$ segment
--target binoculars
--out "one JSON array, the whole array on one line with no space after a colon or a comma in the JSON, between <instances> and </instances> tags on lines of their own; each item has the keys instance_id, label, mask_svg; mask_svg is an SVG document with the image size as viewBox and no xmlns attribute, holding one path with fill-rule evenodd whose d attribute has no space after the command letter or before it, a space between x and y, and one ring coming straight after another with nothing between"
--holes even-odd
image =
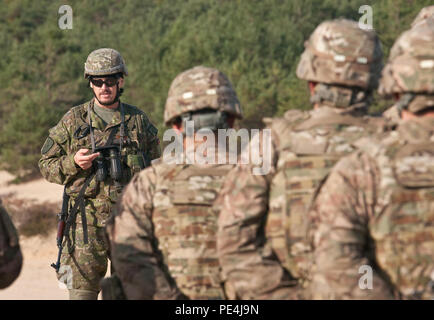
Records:
<instances>
[{"instance_id":1,"label":"binoculars","mask_svg":"<svg viewBox=\"0 0 434 320\"><path fill-rule=\"evenodd\" d=\"M96 169L96 180L99 182L105 181L108 175L117 182L120 182L122 179L122 166L121 162L119 146L113 145L100 147L95 148L94 153L99 152L100 154L94 161Z\"/></svg>"}]
</instances>

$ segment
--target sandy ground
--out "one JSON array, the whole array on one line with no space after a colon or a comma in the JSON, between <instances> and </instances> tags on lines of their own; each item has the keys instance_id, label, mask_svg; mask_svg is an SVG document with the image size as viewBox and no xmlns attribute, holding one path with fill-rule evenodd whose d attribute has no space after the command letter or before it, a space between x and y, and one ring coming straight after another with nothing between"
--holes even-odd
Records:
<instances>
[{"instance_id":1,"label":"sandy ground","mask_svg":"<svg viewBox=\"0 0 434 320\"><path fill-rule=\"evenodd\" d=\"M63 190L63 186L55 184L49 183L43 179L40 179L29 182L16 185L8 185L8 182L15 177L4 171L0 171L0 197L5 196L12 193L15 197L25 199L35 199L41 202L46 202L44 201L59 203L61 202Z\"/></svg>"},{"instance_id":2,"label":"sandy ground","mask_svg":"<svg viewBox=\"0 0 434 320\"><path fill-rule=\"evenodd\" d=\"M0 300L63 300L68 299L68 291L59 287L54 269L49 265L57 259L57 249L55 241L56 235L54 231L50 236L44 238L42 237L20 238L20 243L24 258L23 265L20 275L16 281L9 287L0 291Z\"/></svg>"},{"instance_id":3,"label":"sandy ground","mask_svg":"<svg viewBox=\"0 0 434 320\"><path fill-rule=\"evenodd\" d=\"M12 285L5 289L0 291L0 300L63 300L68 299L68 291L59 287L54 269L49 265L57 259L56 235L54 229L52 234L46 237L39 236L28 238L20 237L20 243L24 259L23 267L19 276ZM17 185L8 185L8 181L12 180L14 177L6 172L0 170L0 197L6 197L12 193L15 198L26 199L35 199L41 202L47 202L60 203L62 198L63 186L49 183L42 179L35 180L30 182Z\"/></svg>"}]
</instances>

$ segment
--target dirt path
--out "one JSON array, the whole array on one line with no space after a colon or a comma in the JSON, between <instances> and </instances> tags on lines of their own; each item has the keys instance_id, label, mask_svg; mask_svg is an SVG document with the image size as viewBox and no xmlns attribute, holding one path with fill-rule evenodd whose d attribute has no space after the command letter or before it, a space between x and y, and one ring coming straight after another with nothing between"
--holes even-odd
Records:
<instances>
[{"instance_id":1,"label":"dirt path","mask_svg":"<svg viewBox=\"0 0 434 320\"><path fill-rule=\"evenodd\" d=\"M20 243L24 259L23 263L23 267L18 278L12 285L5 289L0 291L0 300L63 300L68 299L68 291L59 287L54 269L49 265L57 259L56 234L54 229L48 237L37 236L28 238L20 237ZM35 199L41 203L46 201L56 203L60 203L62 198L63 186L49 183L42 179L35 180L30 182L17 185L8 185L7 182L15 178L6 172L0 170L0 197L6 197L13 194L14 198L25 199Z\"/></svg>"}]
</instances>

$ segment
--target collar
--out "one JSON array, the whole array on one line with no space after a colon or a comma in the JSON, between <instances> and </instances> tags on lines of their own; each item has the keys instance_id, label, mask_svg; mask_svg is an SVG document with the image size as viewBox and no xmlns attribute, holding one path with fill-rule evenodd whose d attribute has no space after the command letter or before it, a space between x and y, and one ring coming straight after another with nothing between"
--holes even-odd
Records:
<instances>
[{"instance_id":1,"label":"collar","mask_svg":"<svg viewBox=\"0 0 434 320\"><path fill-rule=\"evenodd\" d=\"M105 126L102 120L97 115L94 110L93 103L94 105L94 98L88 102L84 106L84 111L81 117L84 122L88 123L88 107L90 104L91 110L91 115L92 127L102 131L105 131L113 127L120 125L122 120L121 117L121 113L120 111L122 107L124 110L125 123L127 123L131 117L131 114L127 113L126 105L121 102L117 111L115 111L113 116L112 121Z\"/></svg>"}]
</instances>

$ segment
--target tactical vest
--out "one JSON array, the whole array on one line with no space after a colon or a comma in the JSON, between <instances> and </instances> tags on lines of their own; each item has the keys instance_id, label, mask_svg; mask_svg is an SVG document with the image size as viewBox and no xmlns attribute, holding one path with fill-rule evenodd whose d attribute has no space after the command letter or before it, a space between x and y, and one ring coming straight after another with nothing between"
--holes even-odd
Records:
<instances>
[{"instance_id":1,"label":"tactical vest","mask_svg":"<svg viewBox=\"0 0 434 320\"><path fill-rule=\"evenodd\" d=\"M154 166L157 172L157 180L153 203L154 208L152 218L154 225L154 234L164 258L164 263L168 266L169 272L175 280L178 287L183 293L191 299L225 299L222 284L216 246L217 214L212 210L212 206L223 184L225 177L233 165L210 165L206 167L201 167L193 165L168 165L163 163Z\"/></svg>"},{"instance_id":2,"label":"tactical vest","mask_svg":"<svg viewBox=\"0 0 434 320\"><path fill-rule=\"evenodd\" d=\"M149 161L142 150L146 150L145 139L146 133L140 120L140 113L136 107L123 103L126 115L125 124L125 136L121 153L121 159L123 176L121 182L122 186L127 184L131 179L133 175L143 169ZM71 148L77 151L82 148L92 149L90 133L88 129L89 125L89 121L87 115L88 107L88 103L86 103L70 110L74 113L75 126L69 130L74 133L74 137L71 141ZM114 181L109 176L106 181L99 183L96 179L92 179L85 191L84 196L87 198L95 198L100 192L100 188L105 188L111 202L115 203L120 192L119 187L115 187ZM119 144L120 136L120 124L110 129L102 131L94 129L95 142L97 146L103 146L107 141L110 134L111 130L116 130L113 141ZM67 186L67 193L73 198L77 196L89 173L83 170L72 183Z\"/></svg>"},{"instance_id":3,"label":"tactical vest","mask_svg":"<svg viewBox=\"0 0 434 320\"><path fill-rule=\"evenodd\" d=\"M434 138L433 121L431 121L430 136L416 123L402 123L397 132L393 132L392 138L384 148L376 148L370 143L360 147L375 160L380 174L378 194L374 210L374 217L369 221L370 239L374 245L368 246L376 249L371 255L375 257L377 266L388 276L390 282L394 287L396 296L401 299L434 299Z\"/></svg>"},{"instance_id":4,"label":"tactical vest","mask_svg":"<svg viewBox=\"0 0 434 320\"><path fill-rule=\"evenodd\" d=\"M362 137L376 131L380 128L380 120L367 117L356 117L341 115L331 110L324 110L305 112L292 110L287 112L283 118L273 120L269 126L276 136L279 142L277 151L278 159L276 166L276 172L270 184L269 205L269 210L265 230L267 240L271 245L283 266L294 276L300 279L300 284L305 287L310 278L309 274L312 267L312 248L308 240L309 224L307 213L315 193L334 165L339 159L355 150L353 143Z\"/></svg>"}]
</instances>

